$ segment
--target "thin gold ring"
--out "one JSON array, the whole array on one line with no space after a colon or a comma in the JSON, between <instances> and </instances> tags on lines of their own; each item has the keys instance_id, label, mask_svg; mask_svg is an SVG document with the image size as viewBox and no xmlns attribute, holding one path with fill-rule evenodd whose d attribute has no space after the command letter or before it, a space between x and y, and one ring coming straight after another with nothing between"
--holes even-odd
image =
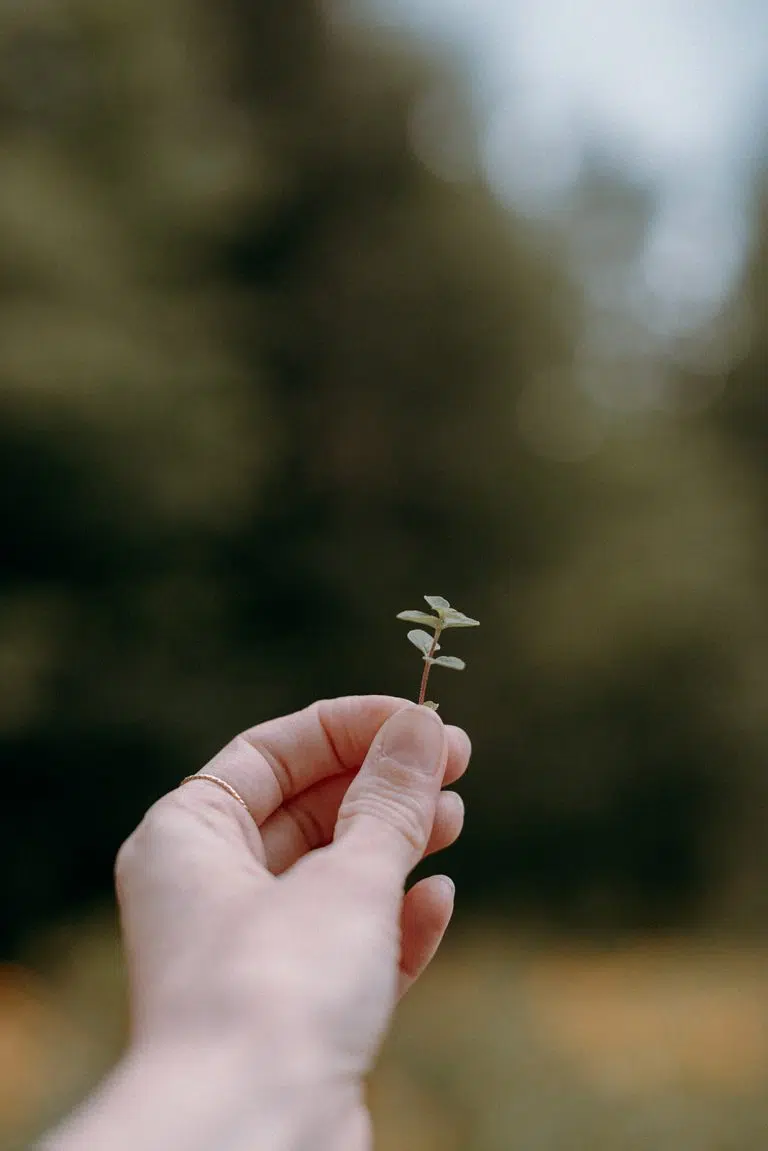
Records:
<instances>
[{"instance_id":1,"label":"thin gold ring","mask_svg":"<svg viewBox=\"0 0 768 1151\"><path fill-rule=\"evenodd\" d=\"M179 785L181 786L192 781L199 780L207 781L216 784L242 805L249 812L249 808L245 801L232 785L215 775L203 773L197 773L188 776L183 779Z\"/></svg>"}]
</instances>

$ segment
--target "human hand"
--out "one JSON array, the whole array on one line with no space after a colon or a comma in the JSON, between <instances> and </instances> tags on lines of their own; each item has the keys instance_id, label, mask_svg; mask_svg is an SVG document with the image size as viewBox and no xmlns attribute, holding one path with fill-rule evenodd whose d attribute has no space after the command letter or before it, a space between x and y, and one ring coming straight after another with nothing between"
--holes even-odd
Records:
<instances>
[{"instance_id":1,"label":"human hand","mask_svg":"<svg viewBox=\"0 0 768 1151\"><path fill-rule=\"evenodd\" d=\"M463 826L463 806L457 794L439 790L463 774L470 755L469 739L459 728L444 727L436 713L390 697L370 696L329 700L247 731L222 750L204 769L237 789L249 811L214 783L195 779L160 799L120 851L116 872L130 976L135 1048L172 1048L182 1037L186 1050L223 1043L242 1053L273 1088L336 1095L349 1146L366 1146L360 1085L373 1060L398 997L421 974L437 948L453 911L452 885L443 876L424 879L403 896L405 880L422 855L453 843Z\"/></svg>"}]
</instances>

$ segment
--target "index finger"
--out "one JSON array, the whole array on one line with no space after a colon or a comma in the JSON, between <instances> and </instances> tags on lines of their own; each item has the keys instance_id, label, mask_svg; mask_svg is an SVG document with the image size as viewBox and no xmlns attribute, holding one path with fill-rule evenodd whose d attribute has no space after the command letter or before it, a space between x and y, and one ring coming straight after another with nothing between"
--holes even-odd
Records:
<instances>
[{"instance_id":1,"label":"index finger","mask_svg":"<svg viewBox=\"0 0 768 1151\"><path fill-rule=\"evenodd\" d=\"M260 825L286 802L324 779L359 769L380 727L392 714L411 704L407 699L382 695L340 697L316 702L301 711L265 722L241 733L220 751L202 770L225 781L239 793L256 823ZM445 782L453 782L466 767L470 751L469 739L459 728L448 727L448 759Z\"/></svg>"}]
</instances>

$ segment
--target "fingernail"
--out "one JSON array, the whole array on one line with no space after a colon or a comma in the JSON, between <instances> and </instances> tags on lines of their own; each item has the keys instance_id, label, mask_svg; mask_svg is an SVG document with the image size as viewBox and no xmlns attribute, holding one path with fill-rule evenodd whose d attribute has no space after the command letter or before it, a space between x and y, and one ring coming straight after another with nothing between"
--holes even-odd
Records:
<instances>
[{"instance_id":1,"label":"fingernail","mask_svg":"<svg viewBox=\"0 0 768 1151\"><path fill-rule=\"evenodd\" d=\"M442 766L445 731L441 720L432 710L421 707L408 707L396 713L385 723L382 734L381 751L384 756L404 766L429 776L436 774Z\"/></svg>"},{"instance_id":2,"label":"fingernail","mask_svg":"<svg viewBox=\"0 0 768 1151\"><path fill-rule=\"evenodd\" d=\"M452 899L455 897L455 885L453 880L447 876L443 875L439 877L441 883L447 890L449 892Z\"/></svg>"}]
</instances>

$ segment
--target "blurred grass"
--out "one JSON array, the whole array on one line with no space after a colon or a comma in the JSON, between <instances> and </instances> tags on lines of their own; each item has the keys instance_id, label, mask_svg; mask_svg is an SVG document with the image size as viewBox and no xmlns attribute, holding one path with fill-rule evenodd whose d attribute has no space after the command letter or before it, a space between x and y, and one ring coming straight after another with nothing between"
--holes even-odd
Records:
<instances>
[{"instance_id":1,"label":"blurred grass","mask_svg":"<svg viewBox=\"0 0 768 1151\"><path fill-rule=\"evenodd\" d=\"M474 920L457 927L429 974L404 1002L369 1088L379 1151L499 1151L518 1147L536 1151L754 1151L768 1125L768 949L764 945L675 937L638 937L617 945L537 940L516 935L501 920ZM125 1036L125 1004L122 965L113 920L97 917L76 927L47 934L30 956L35 968L7 966L0 978L0 1151L18 1151L83 1095L116 1058Z\"/></svg>"}]
</instances>

